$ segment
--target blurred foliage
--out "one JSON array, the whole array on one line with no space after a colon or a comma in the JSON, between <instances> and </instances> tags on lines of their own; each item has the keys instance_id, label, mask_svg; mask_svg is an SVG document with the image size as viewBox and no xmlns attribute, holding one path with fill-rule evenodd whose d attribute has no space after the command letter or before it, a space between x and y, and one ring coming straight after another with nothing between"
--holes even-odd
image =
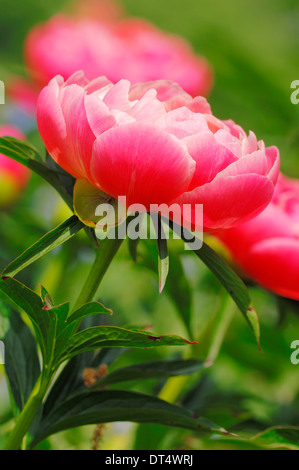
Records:
<instances>
[{"instance_id":1,"label":"blurred foliage","mask_svg":"<svg viewBox=\"0 0 299 470\"><path fill-rule=\"evenodd\" d=\"M236 314L228 328L219 356L212 366L191 376L188 380L172 379L176 402L197 413L202 414L241 437L237 439L214 436L199 437L189 431L167 428L158 425L117 423L106 425L102 432L101 449L249 449L298 447L298 430L289 427L299 425L299 392L298 367L290 362L292 340L299 339L299 303L279 299L253 285L250 291L261 322L261 355L243 318ZM290 176L299 177L299 107L290 103L290 83L299 77L299 3L294 0L242 0L216 0L209 2L202 0L155 0L149 1L122 0L129 14L145 17L167 31L185 36L197 52L207 57L214 67L215 85L209 99L215 114L223 119L232 118L247 130L251 129L269 145L279 145L282 157L282 170ZM166 289L159 296L157 275L146 266L143 246L138 247L137 263L131 259L128 246L124 244L105 277L97 298L114 311L113 325L135 325L164 334L177 334L190 337L184 322L184 314L178 315L178 307L170 298ZM69 217L70 211L55 192L34 174L28 189L17 205L0 214L0 270L44 234ZM40 284L45 285L57 304L75 298L89 270L93 255L93 249L84 231L19 274L18 279L38 292ZM208 351L204 336L212 327L222 302L223 292L217 281L195 256L183 251L181 243L173 242L170 246L173 258L179 257L190 287L185 289L187 314L193 337L202 339L198 346L188 347L185 354L204 360ZM23 63L23 41L30 28L37 22L45 20L71 2L51 0L0 0L0 78L4 80L12 73L25 74ZM95 426L88 426L58 433L40 444L40 449L89 449ZM181 349L165 347L153 350L127 350L109 366L109 371L141 362L181 358ZM3 373L0 378L0 447L5 433L10 431L12 418ZM157 395L163 389L166 379L111 384L112 389L124 389ZM27 138L43 151L39 137L33 129ZM3 314L5 307L1 305L0 335L7 319ZM8 116L0 108L0 122ZM276 426L262 434L264 430Z\"/></svg>"}]
</instances>

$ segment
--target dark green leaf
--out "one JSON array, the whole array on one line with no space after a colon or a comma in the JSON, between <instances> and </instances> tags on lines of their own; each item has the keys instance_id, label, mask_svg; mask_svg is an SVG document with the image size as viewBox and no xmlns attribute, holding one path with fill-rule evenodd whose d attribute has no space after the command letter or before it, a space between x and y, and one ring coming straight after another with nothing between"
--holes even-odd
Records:
<instances>
[{"instance_id":1,"label":"dark green leaf","mask_svg":"<svg viewBox=\"0 0 299 470\"><path fill-rule=\"evenodd\" d=\"M47 355L47 339L51 330L50 325L52 321L52 317L47 313L51 311L44 310L44 305L41 298L33 291L14 279L7 277L5 277L0 280L0 291L6 295L13 304L23 310L29 317L32 322L44 357Z\"/></svg>"},{"instance_id":2,"label":"dark green leaf","mask_svg":"<svg viewBox=\"0 0 299 470\"><path fill-rule=\"evenodd\" d=\"M226 263L223 259L218 256L207 244L203 243L202 247L198 250L193 250L196 255L202 260L227 291L234 301L247 321L255 336L258 345L260 345L260 327L258 317L246 287L242 280L237 275ZM171 225L174 232L181 236L182 240L189 244L190 240L184 236L184 232L187 233L185 228L183 232L182 230L177 224L173 223Z\"/></svg>"},{"instance_id":3,"label":"dark green leaf","mask_svg":"<svg viewBox=\"0 0 299 470\"><path fill-rule=\"evenodd\" d=\"M215 431L228 434L224 429L205 419L194 416L192 412L183 408L168 403L158 398L134 392L130 392L118 390L111 390L109 391L89 391L75 396L67 400L55 408L41 423L38 433L32 445L32 448L48 436L63 430L79 426L120 421L128 421L142 423L154 423L183 428L192 430L206 432Z\"/></svg>"},{"instance_id":4,"label":"dark green leaf","mask_svg":"<svg viewBox=\"0 0 299 470\"><path fill-rule=\"evenodd\" d=\"M242 280L235 273L209 246L204 243L201 249L195 252L196 254L207 266L224 287L232 298L244 316L252 330L255 336L258 345L260 345L260 327L258 317L246 287Z\"/></svg>"},{"instance_id":5,"label":"dark green leaf","mask_svg":"<svg viewBox=\"0 0 299 470\"><path fill-rule=\"evenodd\" d=\"M135 239L130 239L132 238L128 237L128 243L129 251L135 263L137 260L137 250L140 239L139 238Z\"/></svg>"},{"instance_id":6,"label":"dark green leaf","mask_svg":"<svg viewBox=\"0 0 299 470\"><path fill-rule=\"evenodd\" d=\"M169 431L166 427L161 425L148 423L142 423L137 426L135 437L135 441L133 446L133 450L149 450L156 449L154 450L164 449L163 444L163 438L169 435L168 431Z\"/></svg>"},{"instance_id":7,"label":"dark green leaf","mask_svg":"<svg viewBox=\"0 0 299 470\"><path fill-rule=\"evenodd\" d=\"M69 310L69 304L67 303L58 306L52 307L53 302L46 289L42 287L42 298L29 288L12 278L4 277L0 281L0 291L6 295L13 305L18 307L24 311L28 316L33 324L39 345L40 345L43 358L46 364L52 364L54 357L55 348L59 353L72 332L66 329L66 320Z\"/></svg>"},{"instance_id":8,"label":"dark green leaf","mask_svg":"<svg viewBox=\"0 0 299 470\"><path fill-rule=\"evenodd\" d=\"M205 362L194 359L189 359L187 360L174 360L162 361L164 360L142 363L118 369L110 373L94 385L94 387L135 380L158 379L182 375L190 375L197 372L205 367Z\"/></svg>"},{"instance_id":9,"label":"dark green leaf","mask_svg":"<svg viewBox=\"0 0 299 470\"><path fill-rule=\"evenodd\" d=\"M72 197L61 183L55 171L51 170L41 161L42 159L37 150L32 145L27 142L10 137L0 137L0 153L5 155L22 164L30 169L39 175L56 189L71 209L73 205L72 201Z\"/></svg>"},{"instance_id":10,"label":"dark green leaf","mask_svg":"<svg viewBox=\"0 0 299 470\"><path fill-rule=\"evenodd\" d=\"M50 413L54 406L73 395L82 389L86 390L86 387L83 382L83 373L85 368L97 368L101 365L104 364L108 366L113 363L116 359L126 351L126 348L106 348L108 349L103 349L95 355L93 351L89 351L74 357L67 363L60 374L51 390L44 407L44 416Z\"/></svg>"},{"instance_id":11,"label":"dark green leaf","mask_svg":"<svg viewBox=\"0 0 299 470\"><path fill-rule=\"evenodd\" d=\"M11 391L17 406L21 411L26 402L40 374L40 365L36 347L36 341L29 328L21 319L17 312L11 312L11 326L4 339L5 349L5 368Z\"/></svg>"},{"instance_id":12,"label":"dark green leaf","mask_svg":"<svg viewBox=\"0 0 299 470\"><path fill-rule=\"evenodd\" d=\"M56 228L45 235L10 264L3 272L4 276L14 277L19 272L45 255L70 239L80 230L85 226L80 222L76 216L73 216Z\"/></svg>"}]
</instances>

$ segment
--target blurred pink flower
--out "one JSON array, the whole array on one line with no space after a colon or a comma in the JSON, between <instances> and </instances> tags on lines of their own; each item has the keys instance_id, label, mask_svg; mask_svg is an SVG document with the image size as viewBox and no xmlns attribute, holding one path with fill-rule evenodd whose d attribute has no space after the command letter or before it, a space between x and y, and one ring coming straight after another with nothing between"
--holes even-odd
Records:
<instances>
[{"instance_id":1,"label":"blurred pink flower","mask_svg":"<svg viewBox=\"0 0 299 470\"><path fill-rule=\"evenodd\" d=\"M30 176L30 171L24 166L5 156L0 153L0 207L6 206L15 200L23 189L26 187ZM8 136L26 140L24 136L16 127L8 125L2 125L0 128L0 136Z\"/></svg>"},{"instance_id":2,"label":"blurred pink flower","mask_svg":"<svg viewBox=\"0 0 299 470\"><path fill-rule=\"evenodd\" d=\"M252 131L248 137L242 129L231 121L222 121L213 116L205 97L192 98L177 85L168 81L160 81L131 85L129 81L123 79L114 85L103 76L90 82L79 71L65 82L61 76L55 77L42 91L39 97L37 109L37 119L39 131L48 151L57 163L76 178L83 178L113 197L126 196L128 205L135 203L143 204L147 208L152 204L199 204L204 204L204 230L232 227L256 215L266 207L272 198L279 167L279 153L276 147L266 148L262 141L258 142ZM195 218L194 210L191 215L192 225Z\"/></svg>"},{"instance_id":3,"label":"blurred pink flower","mask_svg":"<svg viewBox=\"0 0 299 470\"><path fill-rule=\"evenodd\" d=\"M282 296L299 300L299 180L290 179L280 174L271 204L258 216L252 220L236 228L221 232L218 237L227 246L236 262L244 271L250 277L266 288Z\"/></svg>"},{"instance_id":4,"label":"blurred pink flower","mask_svg":"<svg viewBox=\"0 0 299 470\"><path fill-rule=\"evenodd\" d=\"M20 104L25 101L28 109L29 86L31 89L31 105L35 106L34 93L47 84L51 78L59 74L66 79L78 70L83 70L87 78L91 80L99 76L105 75L114 83L123 78L128 79L133 83L161 79L165 79L177 82L191 95L207 95L213 84L213 74L210 66L204 58L195 54L187 41L180 37L168 34L163 32L150 23L140 19L129 19L110 21L104 20L100 21L97 17L84 18L78 19L57 14L45 23L35 26L30 32L26 39L25 46L25 61L31 80L27 87L20 86L20 82L16 81L16 90L14 90L14 81L10 87L10 96ZM24 92L24 97L22 97L22 87Z\"/></svg>"},{"instance_id":5,"label":"blurred pink flower","mask_svg":"<svg viewBox=\"0 0 299 470\"><path fill-rule=\"evenodd\" d=\"M122 4L115 0L74 0L71 5L72 12L76 17L81 18L85 17L90 18L97 19L101 21L114 21L118 19L124 15L124 8Z\"/></svg>"},{"instance_id":6,"label":"blurred pink flower","mask_svg":"<svg viewBox=\"0 0 299 470\"><path fill-rule=\"evenodd\" d=\"M13 102L18 104L24 111L30 115L35 113L37 99L39 94L39 90L31 84L25 79L20 77L15 76L11 78L7 85L6 91L10 98Z\"/></svg>"}]
</instances>

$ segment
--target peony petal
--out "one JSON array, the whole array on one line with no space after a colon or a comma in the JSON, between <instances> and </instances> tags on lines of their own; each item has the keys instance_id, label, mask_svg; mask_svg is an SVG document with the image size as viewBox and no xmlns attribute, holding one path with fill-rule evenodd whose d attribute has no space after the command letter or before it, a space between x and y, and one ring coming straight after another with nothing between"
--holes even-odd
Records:
<instances>
[{"instance_id":1,"label":"peony petal","mask_svg":"<svg viewBox=\"0 0 299 470\"><path fill-rule=\"evenodd\" d=\"M65 119L61 107L59 99L60 91L60 86L63 86L63 81L62 77L56 77L51 80L48 86L43 89L39 96L37 107L37 123L40 134L49 153L52 157L63 169L71 174L75 177L83 177L82 169L79 160L74 158L69 148L69 143L67 137L67 133Z\"/></svg>"},{"instance_id":2,"label":"peony petal","mask_svg":"<svg viewBox=\"0 0 299 470\"><path fill-rule=\"evenodd\" d=\"M141 99L137 101L137 102L132 108L130 114L132 116L139 122L153 122L157 120L166 114L165 108L161 102L157 98L157 93L155 89L150 89L143 95Z\"/></svg>"},{"instance_id":3,"label":"peony petal","mask_svg":"<svg viewBox=\"0 0 299 470\"><path fill-rule=\"evenodd\" d=\"M184 145L173 137L151 125L134 123L112 129L99 136L94 145L94 153L91 164L91 171L98 187L113 197L127 196L127 205L134 203L144 204L148 209L150 204L168 203L172 199L182 193L187 189L193 175L195 164L189 155Z\"/></svg>"},{"instance_id":4,"label":"peony petal","mask_svg":"<svg viewBox=\"0 0 299 470\"><path fill-rule=\"evenodd\" d=\"M157 99L162 101L167 112L184 106L196 113L211 114L211 108L207 101L204 97L199 97L193 98L181 88L178 84L165 80L159 80L155 81L131 85L129 97L131 101L142 98L147 91L154 88L157 92Z\"/></svg>"},{"instance_id":5,"label":"peony petal","mask_svg":"<svg viewBox=\"0 0 299 470\"><path fill-rule=\"evenodd\" d=\"M98 98L94 93L90 95L85 95L84 103L87 120L93 132L96 137L116 125L116 121L109 110L106 104Z\"/></svg>"},{"instance_id":6,"label":"peony petal","mask_svg":"<svg viewBox=\"0 0 299 470\"><path fill-rule=\"evenodd\" d=\"M157 126L161 127L161 128L180 139L208 130L208 126L205 118L202 114L198 114L191 112L187 107L183 107L171 111L166 114L156 122Z\"/></svg>"},{"instance_id":7,"label":"peony petal","mask_svg":"<svg viewBox=\"0 0 299 470\"><path fill-rule=\"evenodd\" d=\"M250 276L255 279L258 283L282 296L299 300L299 240L282 238L272 238L260 242L254 245L248 252L248 256L243 263L243 267Z\"/></svg>"},{"instance_id":8,"label":"peony petal","mask_svg":"<svg viewBox=\"0 0 299 470\"><path fill-rule=\"evenodd\" d=\"M217 143L215 136L209 130L196 135L185 138L184 141L192 158L196 161L196 168L194 176L189 189L190 192L195 188L204 184L212 181L218 173L237 160L237 157L229 150L225 147Z\"/></svg>"},{"instance_id":9,"label":"peony petal","mask_svg":"<svg viewBox=\"0 0 299 470\"><path fill-rule=\"evenodd\" d=\"M215 134L215 140L220 144L225 147L233 153L238 159L241 158L244 153L242 153L242 146L240 140L235 137L229 132L225 129L219 129Z\"/></svg>"},{"instance_id":10,"label":"peony petal","mask_svg":"<svg viewBox=\"0 0 299 470\"><path fill-rule=\"evenodd\" d=\"M257 150L257 139L255 135L252 131L250 131L249 136L244 137L242 143L242 151L243 155L244 155L252 153Z\"/></svg>"},{"instance_id":11,"label":"peony petal","mask_svg":"<svg viewBox=\"0 0 299 470\"><path fill-rule=\"evenodd\" d=\"M181 204L203 204L203 222L205 231L210 231L233 227L245 222L258 215L270 202L273 195L274 189L273 183L264 176L253 174L246 174L242 175L224 177L218 176L211 182L186 193L172 202ZM195 218L194 209L193 211L191 224Z\"/></svg>"},{"instance_id":12,"label":"peony petal","mask_svg":"<svg viewBox=\"0 0 299 470\"><path fill-rule=\"evenodd\" d=\"M122 79L111 88L105 96L103 102L107 105L109 109L116 109L125 112L129 113L131 109L129 99L130 81Z\"/></svg>"},{"instance_id":13,"label":"peony petal","mask_svg":"<svg viewBox=\"0 0 299 470\"><path fill-rule=\"evenodd\" d=\"M78 86L84 87L88 86L90 82L89 81L85 76L84 72L81 70L74 73L66 80L65 85L66 86L73 84L80 85Z\"/></svg>"},{"instance_id":14,"label":"peony petal","mask_svg":"<svg viewBox=\"0 0 299 470\"><path fill-rule=\"evenodd\" d=\"M262 175L267 176L267 160L265 154L261 151L257 151L250 154L242 157L225 168L218 177L238 176L239 175L252 173L253 174Z\"/></svg>"},{"instance_id":15,"label":"peony petal","mask_svg":"<svg viewBox=\"0 0 299 470\"><path fill-rule=\"evenodd\" d=\"M101 89L108 86L108 87L112 87L113 85L111 81L109 80L104 76L100 77L99 77L89 82L85 87L85 91L89 94L96 93L96 92L101 91Z\"/></svg>"},{"instance_id":16,"label":"peony petal","mask_svg":"<svg viewBox=\"0 0 299 470\"><path fill-rule=\"evenodd\" d=\"M265 149L267 160L268 158L268 166L267 168L268 176L273 183L275 185L277 181L279 173L280 167L280 154L278 148L275 146L270 146L272 147L268 147Z\"/></svg>"},{"instance_id":17,"label":"peony petal","mask_svg":"<svg viewBox=\"0 0 299 470\"><path fill-rule=\"evenodd\" d=\"M95 135L90 126L86 115L85 104L85 98L87 97L81 87L73 88L76 85L71 85L65 89L64 101L68 103L68 105L64 107L64 113L69 146L69 151L71 154L74 162L77 161L81 168L81 174L88 178L90 174L90 161L92 154L93 145L95 140Z\"/></svg>"},{"instance_id":18,"label":"peony petal","mask_svg":"<svg viewBox=\"0 0 299 470\"><path fill-rule=\"evenodd\" d=\"M253 219L237 227L228 230L224 230L217 235L221 240L230 250L235 258L242 264L244 259L248 258L248 252L254 244L266 239L277 238L289 238L293 236L299 238L299 233L298 226L294 226L292 219L279 207L271 202L262 213Z\"/></svg>"}]
</instances>

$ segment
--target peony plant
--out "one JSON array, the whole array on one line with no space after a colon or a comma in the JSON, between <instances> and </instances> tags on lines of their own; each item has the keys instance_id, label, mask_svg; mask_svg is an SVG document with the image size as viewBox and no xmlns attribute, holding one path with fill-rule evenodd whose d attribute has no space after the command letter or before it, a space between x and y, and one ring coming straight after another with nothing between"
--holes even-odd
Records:
<instances>
[{"instance_id":1,"label":"peony plant","mask_svg":"<svg viewBox=\"0 0 299 470\"><path fill-rule=\"evenodd\" d=\"M37 104L38 129L47 151L45 160L30 143L0 136L0 152L33 170L56 189L75 214L78 189L87 188L88 196L79 203L89 210L97 200L105 204L125 195L127 204L142 204L145 212L151 211L151 204L191 206L190 219L182 218L171 220L170 226L186 243L190 241L185 232L181 233L180 225L193 225L198 204L203 206L203 230L210 231L232 228L256 216L270 203L279 171L279 150L275 147L268 147L251 132L247 134L231 120L223 121L214 116L206 99L200 96L194 98L175 83L163 80L132 84L126 78L114 83L102 76L89 81L82 72L76 72L66 80L61 76L55 76L41 92ZM0 293L26 314L32 326L39 349L38 353L31 332L17 315L15 319L24 348L28 347L34 359L26 381L26 391L22 396L14 380L16 373L13 360L6 366L18 412L16 422L4 445L5 449L35 448L50 435L73 426L131 420L142 423L167 424L203 433L215 430L219 433L228 434L224 428L198 416L186 408L169 403L169 389L171 382L167 382L158 397L129 391L105 389L111 378L107 365L110 355L117 357L118 348L157 348L161 346L197 346L190 323L190 315L180 297L185 295L182 265L175 264L180 276L173 275L168 294L175 300L190 340L174 335L158 335L139 328L123 328L107 322L101 323L94 321L100 314L111 315L111 310L93 299L104 276L123 241L118 230L135 220L135 214L131 214L117 226L116 237L95 240L95 231L74 215L34 243L4 269L0 283ZM16 275L71 238L82 229L86 231L96 253L93 265L74 303L56 304L43 285L39 295L15 279ZM196 359L140 365L143 374L159 379L196 372L214 362L219 348L219 339L227 324L226 307L230 296L249 324L259 346L260 334L258 318L244 283L210 247L204 243L198 248L192 248L197 257L203 261L227 291L219 325L221 335L216 332L205 364ZM161 218L159 216L156 235L159 283L160 293L167 285L169 266L169 252ZM136 261L140 239L129 239L130 251ZM11 344L15 334L12 326L6 339ZM151 267L156 262L149 253Z\"/></svg>"}]
</instances>

